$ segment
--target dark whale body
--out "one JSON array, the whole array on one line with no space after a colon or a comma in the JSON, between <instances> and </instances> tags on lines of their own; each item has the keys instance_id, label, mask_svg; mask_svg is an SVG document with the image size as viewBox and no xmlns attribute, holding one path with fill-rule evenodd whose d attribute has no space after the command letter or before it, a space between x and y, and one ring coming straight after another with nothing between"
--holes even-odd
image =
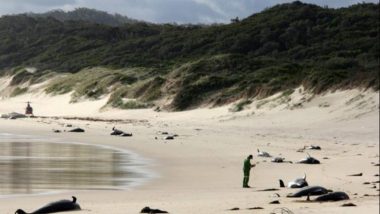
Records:
<instances>
[{"instance_id":1,"label":"dark whale body","mask_svg":"<svg viewBox=\"0 0 380 214\"><path fill-rule=\"evenodd\" d=\"M317 186L307 186L300 189L300 190L294 193L287 195L287 197L299 197L311 195L321 195L325 194L329 192L330 191L324 188L325 187Z\"/></svg>"},{"instance_id":2,"label":"dark whale body","mask_svg":"<svg viewBox=\"0 0 380 214\"><path fill-rule=\"evenodd\" d=\"M62 200L50 203L33 212L29 213L27 213L24 211L20 209L19 209L14 213L17 214L44 214L60 212L68 211L79 210L81 209L79 205L79 204L76 203L76 197L72 196L73 200L72 201L68 200Z\"/></svg>"},{"instance_id":3,"label":"dark whale body","mask_svg":"<svg viewBox=\"0 0 380 214\"><path fill-rule=\"evenodd\" d=\"M297 162L297 163L306 164L320 164L320 161L310 156L308 157L307 157Z\"/></svg>"},{"instance_id":4,"label":"dark whale body","mask_svg":"<svg viewBox=\"0 0 380 214\"><path fill-rule=\"evenodd\" d=\"M327 201L333 201L348 200L349 198L349 196L344 192L333 192L323 195L320 196L313 200L316 201L320 201L318 202Z\"/></svg>"}]
</instances>

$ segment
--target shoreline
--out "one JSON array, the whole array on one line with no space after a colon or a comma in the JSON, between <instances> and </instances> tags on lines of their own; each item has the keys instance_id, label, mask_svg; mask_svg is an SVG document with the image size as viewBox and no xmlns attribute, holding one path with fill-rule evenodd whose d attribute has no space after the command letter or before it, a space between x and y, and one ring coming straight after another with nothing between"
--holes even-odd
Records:
<instances>
[{"instance_id":1,"label":"shoreline","mask_svg":"<svg viewBox=\"0 0 380 214\"><path fill-rule=\"evenodd\" d=\"M127 166L123 166L131 172L139 174L141 176L138 178L126 178L130 183L125 186L120 186L112 188L106 189L101 188L100 190L112 190L116 191L129 190L136 188L160 176L159 174L151 169L149 169L149 166L153 160L144 157L136 153L124 148L120 148L104 144L97 144L81 142L73 141L68 141L64 139L46 137L42 136L25 135L21 135L9 133L0 133L0 143L11 143L15 142L32 143L39 142L37 143L54 144L65 144L82 145L120 152L129 156L129 162ZM69 189L65 190L55 190L38 193L22 194L18 194L0 195L0 198L13 198L23 196L25 197L30 196L46 195L63 194L69 192L75 191L75 189ZM84 188L82 191L87 191L98 190L96 189L88 189ZM1 136L10 136L6 138Z\"/></svg>"}]
</instances>

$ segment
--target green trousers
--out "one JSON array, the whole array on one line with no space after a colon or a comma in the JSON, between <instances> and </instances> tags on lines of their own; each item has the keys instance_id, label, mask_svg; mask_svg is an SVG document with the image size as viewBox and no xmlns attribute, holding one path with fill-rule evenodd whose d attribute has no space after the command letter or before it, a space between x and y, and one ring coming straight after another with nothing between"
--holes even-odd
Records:
<instances>
[{"instance_id":1,"label":"green trousers","mask_svg":"<svg viewBox=\"0 0 380 214\"><path fill-rule=\"evenodd\" d=\"M244 172L243 184L243 188L248 187L249 187L248 182L249 182L250 172L248 171L249 172Z\"/></svg>"}]
</instances>

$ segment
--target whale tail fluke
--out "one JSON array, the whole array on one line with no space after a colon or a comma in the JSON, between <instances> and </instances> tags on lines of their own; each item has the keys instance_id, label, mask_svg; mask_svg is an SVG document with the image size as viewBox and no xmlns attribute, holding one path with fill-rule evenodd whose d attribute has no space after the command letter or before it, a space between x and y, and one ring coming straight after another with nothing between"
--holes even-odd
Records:
<instances>
[{"instance_id":1,"label":"whale tail fluke","mask_svg":"<svg viewBox=\"0 0 380 214\"><path fill-rule=\"evenodd\" d=\"M304 173L304 178L303 178L306 182L306 173Z\"/></svg>"},{"instance_id":2,"label":"whale tail fluke","mask_svg":"<svg viewBox=\"0 0 380 214\"><path fill-rule=\"evenodd\" d=\"M73 203L76 203L77 199L75 196L72 196L73 200Z\"/></svg>"},{"instance_id":3,"label":"whale tail fluke","mask_svg":"<svg viewBox=\"0 0 380 214\"><path fill-rule=\"evenodd\" d=\"M26 212L21 209L19 209L14 213L17 214L28 214Z\"/></svg>"},{"instance_id":4,"label":"whale tail fluke","mask_svg":"<svg viewBox=\"0 0 380 214\"><path fill-rule=\"evenodd\" d=\"M281 188L285 188L285 186L283 180L279 179L279 183Z\"/></svg>"}]
</instances>

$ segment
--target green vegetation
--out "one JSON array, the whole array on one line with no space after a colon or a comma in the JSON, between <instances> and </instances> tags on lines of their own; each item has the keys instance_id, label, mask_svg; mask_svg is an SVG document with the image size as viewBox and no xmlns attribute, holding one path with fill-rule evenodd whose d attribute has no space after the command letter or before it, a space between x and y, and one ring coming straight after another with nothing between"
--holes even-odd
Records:
<instances>
[{"instance_id":1,"label":"green vegetation","mask_svg":"<svg viewBox=\"0 0 380 214\"><path fill-rule=\"evenodd\" d=\"M119 26L128 23L136 23L139 21L118 14L112 15L105 12L93 9L83 8L78 8L72 11L66 12L62 10L54 10L46 13L40 14L31 13L25 14L31 17L50 17L56 19L60 21L84 21L101 24L113 26Z\"/></svg>"},{"instance_id":2,"label":"green vegetation","mask_svg":"<svg viewBox=\"0 0 380 214\"><path fill-rule=\"evenodd\" d=\"M232 112L237 112L242 111L245 107L245 106L250 104L253 102L250 100L243 100L241 101L236 104L230 109L228 110Z\"/></svg>"},{"instance_id":3,"label":"green vegetation","mask_svg":"<svg viewBox=\"0 0 380 214\"><path fill-rule=\"evenodd\" d=\"M12 92L10 95L10 97L14 97L25 93L29 90L28 89L27 87L24 88L16 87Z\"/></svg>"},{"instance_id":4,"label":"green vegetation","mask_svg":"<svg viewBox=\"0 0 380 214\"><path fill-rule=\"evenodd\" d=\"M95 19L83 21L60 21L49 17L21 15L0 17L0 75L13 68L34 67L39 69L34 73L22 71L14 77L13 85L28 82L40 81L48 75L53 75L52 70L63 76L52 81L47 89L48 93L62 94L73 91L73 101L83 98L97 99L111 92L109 105L120 107L125 104L122 98L131 98L143 103L150 103L163 97L174 98L169 109L180 110L195 108L201 104L221 105L245 98L266 97L277 92L291 90L302 84L306 88L318 93L331 89L359 87L379 89L379 21L378 16L379 4L357 4L348 8L334 9L324 8L299 2L294 2L273 7L240 21L229 24L212 26L156 24L135 22L111 26L93 23Z\"/></svg>"}]
</instances>

